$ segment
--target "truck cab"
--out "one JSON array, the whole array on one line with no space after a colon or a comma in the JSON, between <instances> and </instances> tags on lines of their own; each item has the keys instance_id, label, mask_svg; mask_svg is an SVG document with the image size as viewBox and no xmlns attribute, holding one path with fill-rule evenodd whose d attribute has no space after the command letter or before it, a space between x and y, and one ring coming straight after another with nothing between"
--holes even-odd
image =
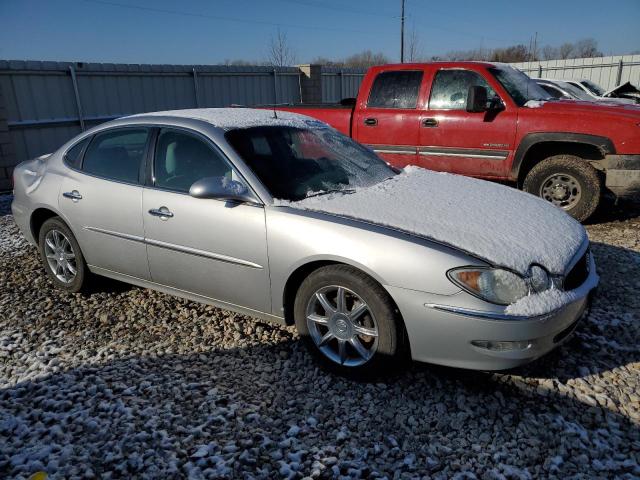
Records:
<instances>
[{"instance_id":1,"label":"truck cab","mask_svg":"<svg viewBox=\"0 0 640 480\"><path fill-rule=\"evenodd\" d=\"M487 62L434 62L376 66L368 70L352 108L304 106L283 109L306 114L325 121L373 150L395 166L417 165L428 169L511 183L560 207L579 220L587 219L598 206L602 193L607 189L620 196L636 194L640 189L640 108L636 106L600 105L589 102L555 100L525 74L507 65Z\"/></svg>"}]
</instances>

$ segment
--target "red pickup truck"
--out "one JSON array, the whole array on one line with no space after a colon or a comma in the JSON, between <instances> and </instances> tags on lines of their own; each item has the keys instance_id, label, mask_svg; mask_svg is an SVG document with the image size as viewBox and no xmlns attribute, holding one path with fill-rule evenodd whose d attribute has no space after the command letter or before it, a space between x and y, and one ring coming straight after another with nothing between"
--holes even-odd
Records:
<instances>
[{"instance_id":1,"label":"red pickup truck","mask_svg":"<svg viewBox=\"0 0 640 480\"><path fill-rule=\"evenodd\" d=\"M567 100L554 100L525 74L507 65L482 62L436 62L429 63L388 65L372 67L365 76L356 99L342 101L340 105L302 105L277 108L309 115L323 121L371 148L393 165L401 167L412 164L435 170L507 182L558 205L579 220L585 220L596 210L603 192L609 190L619 197L640 193L640 106L614 106Z\"/></svg>"}]
</instances>

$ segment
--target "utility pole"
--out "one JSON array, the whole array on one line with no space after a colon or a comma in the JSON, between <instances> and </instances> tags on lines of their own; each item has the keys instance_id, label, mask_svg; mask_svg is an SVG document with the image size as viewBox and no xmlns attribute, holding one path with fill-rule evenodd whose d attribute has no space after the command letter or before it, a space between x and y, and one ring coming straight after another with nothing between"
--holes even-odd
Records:
<instances>
[{"instance_id":1,"label":"utility pole","mask_svg":"<svg viewBox=\"0 0 640 480\"><path fill-rule=\"evenodd\" d=\"M401 34L400 55L400 62L404 64L404 34L405 12L405 0L401 0Z\"/></svg>"}]
</instances>

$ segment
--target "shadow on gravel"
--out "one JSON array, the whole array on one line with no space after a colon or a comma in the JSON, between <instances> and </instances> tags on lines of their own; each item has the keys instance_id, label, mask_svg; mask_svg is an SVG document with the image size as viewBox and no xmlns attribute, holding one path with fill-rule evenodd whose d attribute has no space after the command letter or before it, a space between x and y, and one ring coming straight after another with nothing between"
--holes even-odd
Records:
<instances>
[{"instance_id":1,"label":"shadow on gravel","mask_svg":"<svg viewBox=\"0 0 640 480\"><path fill-rule=\"evenodd\" d=\"M611 198L603 198L602 203L598 208L594 215L585 222L588 225L592 225L613 222L620 222L640 217L640 199L620 199L617 203Z\"/></svg>"},{"instance_id":2,"label":"shadow on gravel","mask_svg":"<svg viewBox=\"0 0 640 480\"><path fill-rule=\"evenodd\" d=\"M318 370L302 351L288 341L275 345L211 351L206 354L124 358L65 371L0 390L0 442L0 471L11 477L43 470L66 477L75 471L79 476L174 476L212 469L206 476L240 477L245 472L272 477L293 461L303 473L309 474L311 460L325 461L329 457L342 457L340 471L346 474L349 468L392 475L395 470L432 475L444 469L451 474L457 470L486 471L497 465L509 465L512 471L563 475L607 470L606 475L629 473L638 465L631 460L639 438L639 427L621 415L549 392L541 395L504 386L481 374L454 375L451 370L414 368L392 381L374 384L355 383ZM195 453L203 446L205 454Z\"/></svg>"}]
</instances>

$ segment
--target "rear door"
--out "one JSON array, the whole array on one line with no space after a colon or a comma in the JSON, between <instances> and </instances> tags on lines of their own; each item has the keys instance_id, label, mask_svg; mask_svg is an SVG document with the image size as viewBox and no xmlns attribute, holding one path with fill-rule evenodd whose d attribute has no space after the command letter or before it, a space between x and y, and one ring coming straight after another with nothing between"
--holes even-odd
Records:
<instances>
[{"instance_id":1,"label":"rear door","mask_svg":"<svg viewBox=\"0 0 640 480\"><path fill-rule=\"evenodd\" d=\"M157 283L234 305L238 305L268 313L271 309L266 237L265 212L262 206L191 197L188 192L194 182L205 177L222 177L242 181L222 152L206 138L187 129L162 128L155 143L151 184L143 191L143 213L149 265L152 280Z\"/></svg>"},{"instance_id":2,"label":"rear door","mask_svg":"<svg viewBox=\"0 0 640 480\"><path fill-rule=\"evenodd\" d=\"M420 122L419 145L419 165L434 170L451 172L465 175L483 177L508 177L509 156L513 152L516 129L517 109L509 102L504 102L481 74L473 70L458 68L441 68L436 71L432 84L427 107ZM496 98L505 105L505 109L473 113L465 111L469 86L482 86L488 89L488 99Z\"/></svg>"},{"instance_id":3,"label":"rear door","mask_svg":"<svg viewBox=\"0 0 640 480\"><path fill-rule=\"evenodd\" d=\"M420 102L424 72L421 68L401 70L382 71L376 75L371 86L368 98L360 100L354 112L353 127L353 137L359 142L368 146L391 164L401 167L411 164L415 164L417 160L417 145L421 112L418 107Z\"/></svg>"},{"instance_id":4,"label":"rear door","mask_svg":"<svg viewBox=\"0 0 640 480\"><path fill-rule=\"evenodd\" d=\"M85 149L84 154L65 161L70 168L63 182L58 203L61 212L69 224L76 237L88 264L92 266L143 279L149 279L142 215L142 185L144 158L148 147L149 129L144 127L125 127L112 129L96 134Z\"/></svg>"}]
</instances>

